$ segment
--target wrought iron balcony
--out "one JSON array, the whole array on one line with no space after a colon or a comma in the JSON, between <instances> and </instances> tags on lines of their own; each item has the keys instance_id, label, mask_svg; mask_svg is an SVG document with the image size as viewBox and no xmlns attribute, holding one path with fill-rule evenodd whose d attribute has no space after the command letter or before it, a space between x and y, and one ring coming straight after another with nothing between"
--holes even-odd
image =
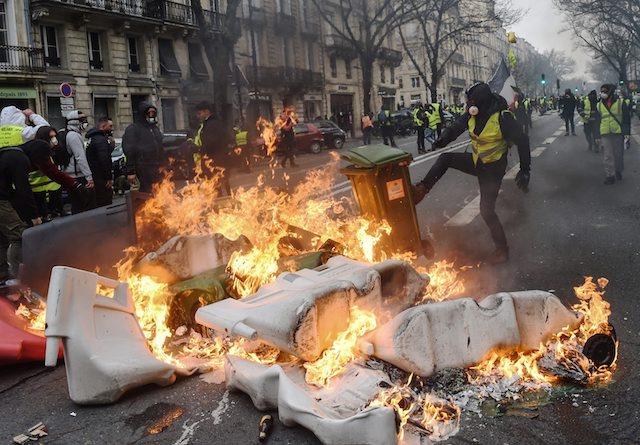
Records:
<instances>
[{"instance_id":1,"label":"wrought iron balcony","mask_svg":"<svg viewBox=\"0 0 640 445\"><path fill-rule=\"evenodd\" d=\"M320 23L311 21L301 21L301 33L306 37L315 39L319 38L321 34L321 30Z\"/></svg>"},{"instance_id":2,"label":"wrought iron balcony","mask_svg":"<svg viewBox=\"0 0 640 445\"><path fill-rule=\"evenodd\" d=\"M395 66L400 66L403 57L401 52L397 50L389 48L380 48L378 54L378 58L383 60Z\"/></svg>"},{"instance_id":3,"label":"wrought iron balcony","mask_svg":"<svg viewBox=\"0 0 640 445\"><path fill-rule=\"evenodd\" d=\"M289 35L296 31L296 21L294 16L290 14L280 12L276 14L276 21L275 32L281 35Z\"/></svg>"},{"instance_id":4,"label":"wrought iron balcony","mask_svg":"<svg viewBox=\"0 0 640 445\"><path fill-rule=\"evenodd\" d=\"M260 66L256 67L248 66L245 73L248 80L253 88L271 88L294 89L317 89L322 87L322 74L311 70L297 68L279 67L266 67Z\"/></svg>"},{"instance_id":5,"label":"wrought iron balcony","mask_svg":"<svg viewBox=\"0 0 640 445\"><path fill-rule=\"evenodd\" d=\"M20 46L0 45L0 73L17 73L19 74L45 72L44 54L42 49Z\"/></svg>"},{"instance_id":6,"label":"wrought iron balcony","mask_svg":"<svg viewBox=\"0 0 640 445\"><path fill-rule=\"evenodd\" d=\"M352 42L342 36L335 34L329 34L325 36L325 46L330 53L340 57L349 58L356 58L356 52Z\"/></svg>"}]
</instances>

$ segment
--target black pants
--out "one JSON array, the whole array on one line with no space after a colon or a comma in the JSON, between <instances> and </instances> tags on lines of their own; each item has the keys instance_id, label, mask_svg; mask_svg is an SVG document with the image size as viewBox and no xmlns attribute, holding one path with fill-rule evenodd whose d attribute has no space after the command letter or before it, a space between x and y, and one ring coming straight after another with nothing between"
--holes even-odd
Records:
<instances>
[{"instance_id":1,"label":"black pants","mask_svg":"<svg viewBox=\"0 0 640 445\"><path fill-rule=\"evenodd\" d=\"M371 143L371 137L373 129L372 127L368 127L363 129L363 144L366 145L370 145Z\"/></svg>"},{"instance_id":2,"label":"black pants","mask_svg":"<svg viewBox=\"0 0 640 445\"><path fill-rule=\"evenodd\" d=\"M288 159L291 167L295 165L295 150L294 143L295 145L294 139L284 138L281 143L279 148L282 147L282 152L284 156L281 163L284 168Z\"/></svg>"},{"instance_id":3,"label":"black pants","mask_svg":"<svg viewBox=\"0 0 640 445\"><path fill-rule=\"evenodd\" d=\"M506 153L500 160L485 165L480 161L474 166L472 153L442 153L423 181L428 190L431 190L448 169L452 168L477 177L480 190L480 214L489 228L494 242L497 248L507 248L507 242L504 230L496 212L495 207L498 195L507 166L507 158Z\"/></svg>"},{"instance_id":4,"label":"black pants","mask_svg":"<svg viewBox=\"0 0 640 445\"><path fill-rule=\"evenodd\" d=\"M136 167L136 175L140 184L139 192L151 193L154 184L161 182L162 178L160 171L160 164L137 164Z\"/></svg>"},{"instance_id":5,"label":"black pants","mask_svg":"<svg viewBox=\"0 0 640 445\"><path fill-rule=\"evenodd\" d=\"M100 207L104 206L111 205L113 201L113 187L107 187L107 181L102 178L94 176L94 184L96 200L96 207Z\"/></svg>"},{"instance_id":6,"label":"black pants","mask_svg":"<svg viewBox=\"0 0 640 445\"><path fill-rule=\"evenodd\" d=\"M589 121L585 122L583 127L586 140L587 140L589 150L597 149L595 142L597 138L596 128L596 124Z\"/></svg>"},{"instance_id":7,"label":"black pants","mask_svg":"<svg viewBox=\"0 0 640 445\"><path fill-rule=\"evenodd\" d=\"M421 152L425 150L425 130L423 126L418 126L417 128L416 126L417 132L417 143L418 151Z\"/></svg>"},{"instance_id":8,"label":"black pants","mask_svg":"<svg viewBox=\"0 0 640 445\"><path fill-rule=\"evenodd\" d=\"M566 134L569 134L569 128L571 128L571 134L575 135L575 129L574 116L572 115L570 116L563 116L563 118L565 122L565 130Z\"/></svg>"},{"instance_id":9,"label":"black pants","mask_svg":"<svg viewBox=\"0 0 640 445\"><path fill-rule=\"evenodd\" d=\"M386 145L391 145L392 147L396 147L396 144L394 138L394 131L393 127L389 126L383 126L381 130L383 138L383 143Z\"/></svg>"},{"instance_id":10,"label":"black pants","mask_svg":"<svg viewBox=\"0 0 640 445\"><path fill-rule=\"evenodd\" d=\"M436 132L437 138L440 138L442 131L443 125L442 123L438 123L436 128Z\"/></svg>"},{"instance_id":11,"label":"black pants","mask_svg":"<svg viewBox=\"0 0 640 445\"><path fill-rule=\"evenodd\" d=\"M96 208L96 200L95 193L94 189L81 189L82 193L77 191L70 194L71 204L71 208L72 214L75 214ZM87 183L86 179L82 177L78 178L75 179L84 185Z\"/></svg>"}]
</instances>

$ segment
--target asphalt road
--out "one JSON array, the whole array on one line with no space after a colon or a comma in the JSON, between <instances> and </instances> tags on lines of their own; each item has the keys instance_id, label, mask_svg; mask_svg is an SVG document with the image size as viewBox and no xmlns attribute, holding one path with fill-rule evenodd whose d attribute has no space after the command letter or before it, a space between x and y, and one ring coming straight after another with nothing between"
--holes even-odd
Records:
<instances>
[{"instance_id":1,"label":"asphalt road","mask_svg":"<svg viewBox=\"0 0 640 445\"><path fill-rule=\"evenodd\" d=\"M553 403L540 407L538 418L464 416L460 433L445 443L456 444L640 444L640 416L638 378L640 371L640 317L637 291L640 287L640 237L638 230L640 219L640 145L636 139L626 155L625 180L613 186L603 186L604 176L600 156L587 151L580 126L577 137L553 136L563 123L555 116L545 116L535 122L530 144L534 153L530 194L523 194L510 179L506 179L497 206L510 242L512 259L509 263L497 267L481 266L465 272L468 295L478 297L497 291L535 289L552 290L568 304L575 303L571 287L582 283L583 275L603 276L611 279L606 293L613 310L612 320L620 339L619 367L613 382L606 387L579 391L578 396L564 395ZM196 377L182 379L167 388L147 387L131 393L114 405L98 407L77 407L68 398L64 366L48 371L37 365L6 368L0 372L0 440L10 444L11 438L41 420L49 427L49 435L44 442L51 444L236 444L257 443L257 429L260 415L246 395L227 393L223 385L206 384ZM424 234L433 236L437 259L454 257L459 265L476 265L492 248L489 233L473 205L478 194L475 179L453 170L446 174L434 190L417 208ZM300 428L287 428L277 422L269 443L294 444L316 444L315 436ZM156 435L147 434L147 428L168 412L180 407L185 413L164 431ZM329 154L299 156L300 175L310 166L326 164ZM428 154L410 168L415 181L424 175L435 159ZM399 140L402 149L416 150L412 139ZM337 194L351 192L344 183L331 191ZM511 150L510 167L517 163L517 150ZM237 175L233 184L242 183L243 175Z\"/></svg>"}]
</instances>

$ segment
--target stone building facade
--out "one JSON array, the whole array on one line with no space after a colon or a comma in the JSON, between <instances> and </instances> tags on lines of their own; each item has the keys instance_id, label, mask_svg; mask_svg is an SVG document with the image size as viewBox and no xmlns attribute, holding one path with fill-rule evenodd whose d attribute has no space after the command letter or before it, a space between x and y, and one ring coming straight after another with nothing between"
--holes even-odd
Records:
<instances>
[{"instance_id":1,"label":"stone building facade","mask_svg":"<svg viewBox=\"0 0 640 445\"><path fill-rule=\"evenodd\" d=\"M117 137L132 122L141 102L150 101L158 107L161 128L166 132L189 128L189 107L196 100L213 99L212 73L197 37L197 26L188 0L179 0L184 3L162 0L151 0L146 2L127 0L31 0L32 25L34 40L42 48L47 75L40 83L39 98L43 110L54 125L62 126L65 110L75 107L88 114L95 120L102 116L110 116L114 121ZM59 85L63 82L70 83L74 90L73 105L60 99ZM218 11L208 9L205 16L214 30L219 22Z\"/></svg>"}]
</instances>

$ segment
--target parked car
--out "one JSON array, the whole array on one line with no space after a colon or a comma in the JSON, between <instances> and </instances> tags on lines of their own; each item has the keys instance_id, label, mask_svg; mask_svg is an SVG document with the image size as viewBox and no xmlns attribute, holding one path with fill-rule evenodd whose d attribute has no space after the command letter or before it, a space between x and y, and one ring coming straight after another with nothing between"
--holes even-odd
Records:
<instances>
[{"instance_id":1,"label":"parked car","mask_svg":"<svg viewBox=\"0 0 640 445\"><path fill-rule=\"evenodd\" d=\"M323 137L324 145L329 148L340 149L342 148L345 142L346 138L346 132L340 128L337 124L329 120L319 120L312 122L319 130Z\"/></svg>"},{"instance_id":2,"label":"parked car","mask_svg":"<svg viewBox=\"0 0 640 445\"><path fill-rule=\"evenodd\" d=\"M317 154L321 152L324 143L324 139L322 134L316 125L308 123L297 124L294 128L295 140L295 148L299 151L305 151Z\"/></svg>"},{"instance_id":3,"label":"parked car","mask_svg":"<svg viewBox=\"0 0 640 445\"><path fill-rule=\"evenodd\" d=\"M113 185L114 192L121 195L130 188L126 175L126 158L123 151L122 144L122 140L116 137L115 142L115 147L111 154L114 186Z\"/></svg>"},{"instance_id":4,"label":"parked car","mask_svg":"<svg viewBox=\"0 0 640 445\"><path fill-rule=\"evenodd\" d=\"M403 136L407 136L413 134L415 130L412 112L410 109L401 109L391 114L391 118L394 123L397 135Z\"/></svg>"}]
</instances>

